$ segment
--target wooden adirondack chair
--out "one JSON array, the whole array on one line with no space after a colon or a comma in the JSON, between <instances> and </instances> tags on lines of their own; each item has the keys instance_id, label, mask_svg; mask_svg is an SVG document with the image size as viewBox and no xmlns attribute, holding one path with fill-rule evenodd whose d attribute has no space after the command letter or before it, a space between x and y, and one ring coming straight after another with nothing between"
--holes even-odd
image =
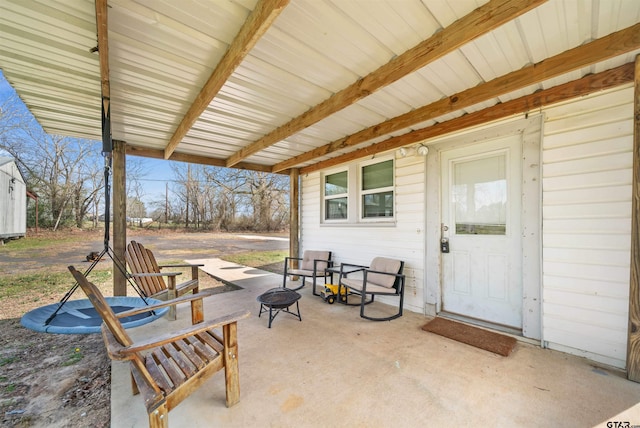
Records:
<instances>
[{"instance_id":1,"label":"wooden adirondack chair","mask_svg":"<svg viewBox=\"0 0 640 428\"><path fill-rule=\"evenodd\" d=\"M189 293L198 293L199 287L198 268L203 265L188 264L158 265L152 251L147 249L141 244L135 241L131 241L127 246L125 257L132 278L141 290L144 292L145 296L162 300L171 300ZM180 272L161 271L165 268L183 268L186 267L191 267L191 279L178 284L176 279ZM176 307L174 305L169 308L168 318L172 320L176 320ZM168 280L165 282L165 276Z\"/></svg>"},{"instance_id":2,"label":"wooden adirondack chair","mask_svg":"<svg viewBox=\"0 0 640 428\"><path fill-rule=\"evenodd\" d=\"M193 392L208 378L221 369L225 369L226 403L228 408L238 402L240 393L238 363L237 321L249 316L249 311L240 311L205 322L200 323L184 329L134 343L118 319L169 305L173 302L166 302L115 314L104 298L99 289L72 266L68 266L70 271L104 321L102 325L102 335L110 358L114 360L130 360L133 394L142 394L149 418L149 427L168 427L168 413ZM201 295L179 297L177 301L188 301L204 297ZM221 334L215 329L222 329Z\"/></svg>"}]
</instances>

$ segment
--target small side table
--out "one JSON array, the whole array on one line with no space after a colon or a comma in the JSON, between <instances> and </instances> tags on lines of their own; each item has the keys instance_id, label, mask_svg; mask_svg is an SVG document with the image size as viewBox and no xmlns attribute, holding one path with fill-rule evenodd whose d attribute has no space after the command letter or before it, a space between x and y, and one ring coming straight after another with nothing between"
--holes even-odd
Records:
<instances>
[{"instance_id":1,"label":"small side table","mask_svg":"<svg viewBox=\"0 0 640 428\"><path fill-rule=\"evenodd\" d=\"M363 270L366 266L347 264L342 265L337 265L327 268L326 271L331 273L331 277L333 281L333 275L337 273L338 279L338 294L341 294L341 290L343 287L339 285L341 280L342 276L346 277L350 274ZM355 303L349 303L348 300L349 296L353 293L349 293L347 289L347 291L343 298L341 295L337 300L338 302L346 305L355 306L359 306L361 302Z\"/></svg>"},{"instance_id":2,"label":"small side table","mask_svg":"<svg viewBox=\"0 0 640 428\"><path fill-rule=\"evenodd\" d=\"M269 322L268 327L271 328L272 321L277 315L281 311L291 314L301 321L301 317L298 302L301 297L301 295L295 291L286 288L278 287L269 290L257 297L257 301L262 305L260 307L259 318L263 312L269 312ZM289 307L295 303L296 305L296 309L297 313L290 311Z\"/></svg>"}]
</instances>

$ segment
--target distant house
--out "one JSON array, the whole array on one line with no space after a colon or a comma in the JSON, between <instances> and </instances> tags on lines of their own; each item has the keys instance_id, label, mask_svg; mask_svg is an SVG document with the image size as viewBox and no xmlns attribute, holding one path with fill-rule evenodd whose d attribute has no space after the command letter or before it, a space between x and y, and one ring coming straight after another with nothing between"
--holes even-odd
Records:
<instances>
[{"instance_id":1,"label":"distant house","mask_svg":"<svg viewBox=\"0 0 640 428\"><path fill-rule=\"evenodd\" d=\"M0 157L0 239L14 238L25 236L26 230L26 200L27 194L25 181L17 166L12 158L4 157Z\"/></svg>"}]
</instances>

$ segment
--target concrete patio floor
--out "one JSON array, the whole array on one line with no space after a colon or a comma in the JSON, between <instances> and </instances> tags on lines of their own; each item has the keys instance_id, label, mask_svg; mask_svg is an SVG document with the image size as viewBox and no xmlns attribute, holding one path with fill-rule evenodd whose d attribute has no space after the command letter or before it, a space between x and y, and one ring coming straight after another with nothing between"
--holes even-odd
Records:
<instances>
[{"instance_id":1,"label":"concrete patio floor","mask_svg":"<svg viewBox=\"0 0 640 428\"><path fill-rule=\"evenodd\" d=\"M169 414L170 427L247 427L260 426L283 427L436 427L445 426L574 427L607 426L607 422L617 421L640 425L640 384L628 381L622 372L598 366L585 359L549 350L520 340L509 357L503 357L423 331L421 327L429 318L410 312L392 322L373 322L360 319L357 308L337 304L329 305L311 293L310 284L299 291L302 322L287 313L279 313L269 330L266 314L258 318L259 305L255 298L266 290L281 285L282 276L213 259L189 261L205 264L204 271L241 286L242 290L212 296L205 301L205 317L209 319L239 309L250 309L251 317L238 322L241 402L232 408L225 408L224 375L219 372ZM114 362L112 366L112 427L147 427L146 411L140 396L132 396L127 363ZM134 339L179 329L190 323L189 306L178 307L178 321L161 320L128 331Z\"/></svg>"}]
</instances>

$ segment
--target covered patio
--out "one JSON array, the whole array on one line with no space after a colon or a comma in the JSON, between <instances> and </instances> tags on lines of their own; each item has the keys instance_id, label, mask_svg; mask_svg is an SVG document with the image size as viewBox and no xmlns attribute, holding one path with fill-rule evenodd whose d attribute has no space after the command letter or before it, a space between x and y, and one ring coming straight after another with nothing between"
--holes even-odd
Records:
<instances>
[{"instance_id":1,"label":"covered patio","mask_svg":"<svg viewBox=\"0 0 640 428\"><path fill-rule=\"evenodd\" d=\"M266 290L281 285L282 276L214 259L191 261L205 264L204 271L241 286L242 290L216 295L205 301L205 316L210 317L240 309L250 309L251 317L238 323L241 401L231 408L225 408L224 375L219 372L169 414L170 427L329 426L465 426L574 427L605 426L608 421L640 422L640 384L626 380L624 372L600 367L585 359L545 349L520 339L510 357L504 357L420 330L429 317L410 312L393 322L375 323L361 319L356 308L337 304L329 305L311 294L310 285L300 289L302 322L284 313L277 315L270 330L264 315L259 319L256 297ZM140 396L132 397L127 363L114 362L112 367L112 426L146 426L148 418ZM179 329L189 323L188 305L178 308L178 321L159 320L150 325L128 330L135 339L163 331Z\"/></svg>"},{"instance_id":2,"label":"covered patio","mask_svg":"<svg viewBox=\"0 0 640 428\"><path fill-rule=\"evenodd\" d=\"M239 307L251 309L253 317L240 323L242 398L236 408L224 409L222 383L215 378L171 414L172 426L300 425L388 426L393 425L515 425L590 426L612 420L640 423L638 409L630 410L640 399L640 379L640 150L640 8L635 0L561 0L357 1L303 0L171 1L83 0L71 1L3 0L0 4L0 68L48 133L103 140L105 151L113 162L114 252L122 260L126 244L126 157L132 155L289 175L291 184L290 255L299 255L303 249L335 245L350 257L363 252L352 244L392 253L405 250L413 309L392 323L371 323L360 319L353 308L325 304L304 288L301 303L302 323L281 313L269 331L264 318L257 319L257 294L282 282L272 275L231 266L212 266L212 274L241 285L243 290L216 296L206 304L210 317ZM422 323L443 309L440 240L444 222L441 212L433 213L439 201L438 183L442 148L432 144L428 158L397 156L401 148L417 153L423 142L454 134L465 137L471 129L505 125L539 115L541 121L530 150L523 180L536 201L525 206L528 222L514 234L530 237L524 244L530 289L517 326L524 332L514 353L506 359L420 331ZM574 158L623 173L618 209L620 229L602 228L598 236L592 223L568 234L577 218L561 218L560 236L542 236L545 170L563 172ZM323 206L328 176L351 169L352 201L362 201L357 174L368 166L355 163L386 155L393 166L395 200L386 223L363 217L354 202L350 222L333 221ZM144 406L131 397L125 367L114 363L112 426L144 426ZM592 201L579 173L574 184L551 196L576 208L608 226L612 222L599 209L612 206L611 199ZM607 358L613 348L620 372L594 366L594 361L540 348L554 342L562 348L583 356L595 338ZM556 320L544 319L550 294L568 283L566 270L559 270L557 285L543 275L567 266L582 276L573 290L561 290ZM613 107L608 115L570 103L604 92L614 95ZM555 136L544 136L546 108L563 103L555 118L564 125L551 148L538 147ZM133 331L143 336L153 329L178 328L187 316L172 324L164 320ZM593 130L584 125L601 121L612 124L594 144ZM127 294L125 277L115 271L114 294ZM585 262L598 270L598 281L585 285ZM611 193L597 174L594 185L607 197ZM386 232L396 240L395 248L379 237ZM608 283L610 268L620 275L615 284ZM582 237L589 245L564 248ZM594 254L598 263L589 263L583 252ZM556 238L561 248L543 246ZM610 266L602 262L604 253L611 255ZM572 136L582 129L586 142ZM623 129L618 148L613 139ZM577 296L585 307L573 308ZM578 116L591 110L594 117Z\"/></svg>"}]
</instances>

